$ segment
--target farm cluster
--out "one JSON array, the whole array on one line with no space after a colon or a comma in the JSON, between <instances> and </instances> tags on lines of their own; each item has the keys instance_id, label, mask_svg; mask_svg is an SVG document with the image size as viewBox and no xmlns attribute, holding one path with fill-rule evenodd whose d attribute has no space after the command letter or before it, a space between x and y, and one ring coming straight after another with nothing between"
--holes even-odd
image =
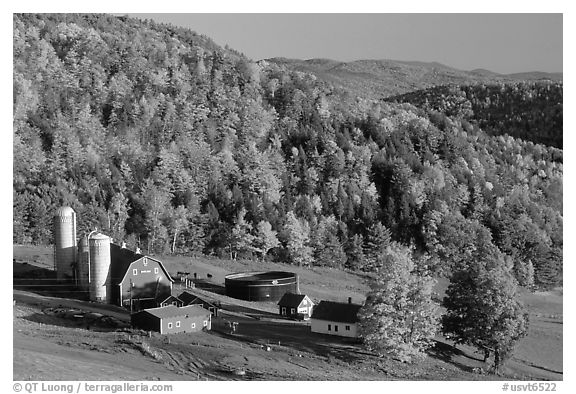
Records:
<instances>
[{"instance_id":1,"label":"farm cluster","mask_svg":"<svg viewBox=\"0 0 576 394\"><path fill-rule=\"evenodd\" d=\"M187 272L179 272L178 277L187 289L177 296L173 292L174 280L162 262L155 258L142 254L140 250L132 251L121 245L114 244L111 238L94 230L77 242L76 231L76 214L71 207L61 207L54 217L55 231L55 268L58 281L73 285L86 294L91 301L116 305L128 309L131 314L131 323L133 327L166 334L211 330L213 317L218 317L219 304L195 293L194 286L199 281L197 273L192 280ZM306 295L300 294L298 277L295 273L280 271L238 273L227 275L225 279L226 295L240 300L278 302L278 317L310 321L311 332L354 338L358 336L357 315L361 305L353 304L350 297L347 303L320 301L317 305ZM232 334L238 323L228 322Z\"/></svg>"}]
</instances>

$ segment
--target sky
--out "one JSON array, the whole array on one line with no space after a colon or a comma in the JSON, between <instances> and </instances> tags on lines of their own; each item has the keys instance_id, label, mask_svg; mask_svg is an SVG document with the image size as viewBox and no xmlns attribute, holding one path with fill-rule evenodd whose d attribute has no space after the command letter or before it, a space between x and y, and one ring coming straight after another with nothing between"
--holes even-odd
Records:
<instances>
[{"instance_id":1,"label":"sky","mask_svg":"<svg viewBox=\"0 0 576 394\"><path fill-rule=\"evenodd\" d=\"M212 39L221 46L227 45L254 60L276 57L296 58L300 59L323 58L344 61L364 59L386 59L412 61L438 62L463 70L469 70L481 68L501 73L508 73L532 71L563 72L563 15L559 13L535 14L408 14L358 13L320 14L286 13L262 14L251 13L235 14L218 13L140 14L130 14L134 17L151 19L189 28Z\"/></svg>"}]
</instances>

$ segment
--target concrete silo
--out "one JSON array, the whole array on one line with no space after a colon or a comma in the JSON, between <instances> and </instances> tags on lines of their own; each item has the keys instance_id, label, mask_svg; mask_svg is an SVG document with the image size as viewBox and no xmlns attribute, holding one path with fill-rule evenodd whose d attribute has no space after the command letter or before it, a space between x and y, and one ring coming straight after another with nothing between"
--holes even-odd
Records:
<instances>
[{"instance_id":1,"label":"concrete silo","mask_svg":"<svg viewBox=\"0 0 576 394\"><path fill-rule=\"evenodd\" d=\"M55 257L55 267L58 280L68 280L72 279L74 274L73 267L76 262L76 215L73 209L69 207L61 207L56 212L54 219L54 235Z\"/></svg>"},{"instance_id":2,"label":"concrete silo","mask_svg":"<svg viewBox=\"0 0 576 394\"><path fill-rule=\"evenodd\" d=\"M98 302L110 303L111 297L111 287L110 266L111 262L110 251L110 239L108 236L98 233L89 237L88 241L89 249L88 257L89 273L89 284L90 300Z\"/></svg>"},{"instance_id":3,"label":"concrete silo","mask_svg":"<svg viewBox=\"0 0 576 394\"><path fill-rule=\"evenodd\" d=\"M89 251L88 246L88 241L87 237L82 237L78 243L77 266L77 273L78 287L83 291L89 292L89 274L88 255Z\"/></svg>"}]
</instances>

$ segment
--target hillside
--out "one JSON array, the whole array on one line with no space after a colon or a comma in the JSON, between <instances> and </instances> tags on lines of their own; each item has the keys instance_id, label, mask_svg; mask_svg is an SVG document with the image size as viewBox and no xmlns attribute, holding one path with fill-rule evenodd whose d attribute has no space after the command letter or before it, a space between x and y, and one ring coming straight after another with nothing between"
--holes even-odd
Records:
<instances>
[{"instance_id":1,"label":"hillside","mask_svg":"<svg viewBox=\"0 0 576 394\"><path fill-rule=\"evenodd\" d=\"M461 118L471 122L492 135L508 135L518 138L559 148L563 148L563 86L562 82L539 81L533 82L498 83L466 85L438 86L432 88L410 92L402 95L389 97L387 101L411 103L427 111L439 112L448 116Z\"/></svg>"},{"instance_id":2,"label":"hillside","mask_svg":"<svg viewBox=\"0 0 576 394\"><path fill-rule=\"evenodd\" d=\"M310 73L322 80L326 81L354 96L379 99L437 86L450 84L457 85L481 83L510 82L520 80L534 81L541 80L562 81L562 73L546 73L540 72L508 74L501 74L487 70L478 69L470 71L459 70L436 62L398 61L392 60L362 60L347 62L342 62L326 59L315 59L303 60L279 58L266 59L276 64L285 66L290 69Z\"/></svg>"},{"instance_id":3,"label":"hillside","mask_svg":"<svg viewBox=\"0 0 576 394\"><path fill-rule=\"evenodd\" d=\"M432 259L427 264L435 274L447 275L461 257L454 253L466 243L484 242L501 257L510 256L519 271L535 271L524 285L546 287L561 284L562 228L562 150L516 139L489 135L455 113L431 113L405 103L389 103L348 98L312 75L269 64L256 64L230 50L223 50L195 33L155 23L100 15L14 15L14 243L51 243L50 224L53 212L61 205L69 205L77 212L80 235L96 227L134 248L138 243L147 252L197 253L233 257L256 257L303 266L325 266L374 271L380 252L393 242L416 248L414 258ZM501 103L516 102L517 89L509 88L498 95ZM537 108L529 102L523 108L513 106L514 119ZM461 227L471 232L468 238L450 236ZM350 67L320 60L321 67ZM561 105L553 116L562 119ZM561 84L554 88L561 100ZM460 73L438 66L445 73ZM398 67L424 67L418 63ZM474 235L489 232L490 238ZM493 108L486 107L485 119ZM370 67L380 69L380 62Z\"/></svg>"}]
</instances>

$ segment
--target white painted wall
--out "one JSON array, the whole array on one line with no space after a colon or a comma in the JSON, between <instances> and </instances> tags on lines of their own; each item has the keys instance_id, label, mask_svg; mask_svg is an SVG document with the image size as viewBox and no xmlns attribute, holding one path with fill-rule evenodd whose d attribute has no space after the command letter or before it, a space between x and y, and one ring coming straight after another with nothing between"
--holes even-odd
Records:
<instances>
[{"instance_id":1,"label":"white painted wall","mask_svg":"<svg viewBox=\"0 0 576 394\"><path fill-rule=\"evenodd\" d=\"M357 323L346 323L329 321L311 318L311 331L313 332L332 335L347 337L357 337ZM350 326L350 330L346 332L345 328L347 325ZM328 331L328 325L331 325L331 331ZM338 326L338 332L335 331L335 326Z\"/></svg>"}]
</instances>

